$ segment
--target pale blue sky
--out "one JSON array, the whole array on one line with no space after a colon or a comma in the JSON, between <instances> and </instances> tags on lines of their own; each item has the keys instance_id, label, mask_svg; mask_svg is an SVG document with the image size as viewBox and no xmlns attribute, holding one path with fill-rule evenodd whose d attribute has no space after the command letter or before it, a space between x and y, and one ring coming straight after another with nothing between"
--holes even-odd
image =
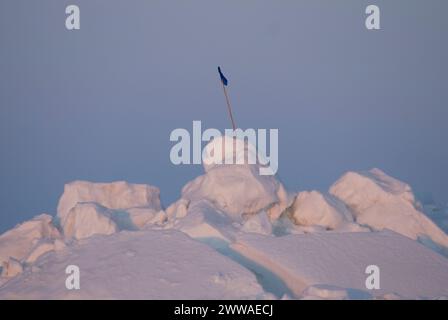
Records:
<instances>
[{"instance_id":1,"label":"pale blue sky","mask_svg":"<svg viewBox=\"0 0 448 320\"><path fill-rule=\"evenodd\" d=\"M229 90L237 123L242 128L279 128L279 176L291 190L316 189L325 190L346 170L364 170L374 167L409 183L417 192L431 192L437 201L448 202L447 98L447 60L448 2L443 0L349 1L286 1L263 0L233 1L101 0L39 1L1 0L0 7L0 232L41 212L54 213L65 183L77 179L96 181L125 180L159 186L165 206L178 197L183 184L203 172L200 166L173 166L169 160L169 133L176 128L191 128L192 120L202 120L204 126L222 129L230 126L216 68L220 64L230 82ZM365 6L376 3L381 9L381 31L367 31L364 26ZM73 32L65 30L65 6L76 3L81 8L81 30Z\"/></svg>"}]
</instances>

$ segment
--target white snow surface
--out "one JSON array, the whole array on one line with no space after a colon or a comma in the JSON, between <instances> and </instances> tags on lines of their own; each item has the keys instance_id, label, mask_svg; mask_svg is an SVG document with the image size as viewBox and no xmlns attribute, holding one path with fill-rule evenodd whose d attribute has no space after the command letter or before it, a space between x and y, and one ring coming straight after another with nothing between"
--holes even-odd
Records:
<instances>
[{"instance_id":1,"label":"white snow surface","mask_svg":"<svg viewBox=\"0 0 448 320\"><path fill-rule=\"evenodd\" d=\"M415 199L410 186L387 175L379 169L373 169L369 171L359 173L353 172L349 172L342 176L330 189L330 193L344 202L351 209L359 224L366 225L376 230L389 229L413 239L420 239L424 241L428 239L441 246L448 247L448 236L433 222L424 214L417 210Z\"/></svg>"},{"instance_id":2,"label":"white snow surface","mask_svg":"<svg viewBox=\"0 0 448 320\"><path fill-rule=\"evenodd\" d=\"M132 232L126 231L108 236L96 236L65 249L59 253L46 255L30 268L0 287L0 299L181 299L255 299L268 298L252 273L236 263L205 245L193 240L184 234L175 230L165 231L146 230ZM65 286L66 276L65 270L68 265L77 265L81 270L80 290L67 290Z\"/></svg>"},{"instance_id":3,"label":"white snow surface","mask_svg":"<svg viewBox=\"0 0 448 320\"><path fill-rule=\"evenodd\" d=\"M232 246L239 253L272 271L281 278L297 298L313 294L305 291L308 287L318 285L328 285L347 289L351 294L352 298L367 298L371 295L378 296L391 293L397 294L405 298L415 299L420 298L436 298L448 294L448 259L438 254L416 242L391 231L382 232L340 233L331 232L299 235L289 235L281 237L269 237L253 234L245 234L240 236ZM380 269L380 290L367 290L365 284L367 276L365 270L368 265L377 265Z\"/></svg>"}]
</instances>

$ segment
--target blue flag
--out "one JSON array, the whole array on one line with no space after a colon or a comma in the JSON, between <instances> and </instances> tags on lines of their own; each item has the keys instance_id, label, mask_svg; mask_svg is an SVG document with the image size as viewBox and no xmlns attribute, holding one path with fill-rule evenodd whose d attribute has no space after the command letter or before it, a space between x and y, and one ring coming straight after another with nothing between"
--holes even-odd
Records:
<instances>
[{"instance_id":1,"label":"blue flag","mask_svg":"<svg viewBox=\"0 0 448 320\"><path fill-rule=\"evenodd\" d=\"M218 71L220 76L221 82L222 80L223 85L227 86L228 85L228 81L221 71L221 69L218 65Z\"/></svg>"}]
</instances>

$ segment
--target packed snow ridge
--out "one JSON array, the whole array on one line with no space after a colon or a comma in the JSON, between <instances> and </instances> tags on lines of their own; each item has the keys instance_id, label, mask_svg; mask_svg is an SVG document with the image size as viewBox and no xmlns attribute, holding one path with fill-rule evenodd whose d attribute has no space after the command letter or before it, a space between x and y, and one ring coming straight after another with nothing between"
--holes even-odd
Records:
<instances>
[{"instance_id":1,"label":"packed snow ridge","mask_svg":"<svg viewBox=\"0 0 448 320\"><path fill-rule=\"evenodd\" d=\"M258 165L212 165L205 160L205 173L184 186L180 199L164 209L160 202L159 189L153 186L123 182L103 183L76 181L67 184L60 199L56 217L44 213L0 235L0 299L286 299L432 299L448 296L448 236L429 217L428 210L417 201L410 186L387 175L379 169L362 172L348 172L331 186L328 193L314 191L288 192L275 176L259 176ZM81 271L81 290L67 290L65 286L67 265L77 265ZM366 289L366 267L373 264L381 269L381 289ZM448 212L442 212L439 221L446 223Z\"/></svg>"}]
</instances>

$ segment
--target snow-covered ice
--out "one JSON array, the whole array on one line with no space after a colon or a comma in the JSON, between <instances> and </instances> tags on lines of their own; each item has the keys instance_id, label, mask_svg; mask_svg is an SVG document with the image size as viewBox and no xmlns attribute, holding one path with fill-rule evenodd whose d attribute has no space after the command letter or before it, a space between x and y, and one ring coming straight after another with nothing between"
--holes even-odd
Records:
<instances>
[{"instance_id":1,"label":"snow-covered ice","mask_svg":"<svg viewBox=\"0 0 448 320\"><path fill-rule=\"evenodd\" d=\"M337 199L329 195L325 195L317 191L303 191L297 195L290 210L291 219L298 225L307 226L320 226L327 229L336 229L354 221L351 213L344 203Z\"/></svg>"},{"instance_id":2,"label":"snow-covered ice","mask_svg":"<svg viewBox=\"0 0 448 320\"><path fill-rule=\"evenodd\" d=\"M409 185L387 175L379 169L373 169L367 172L349 172L342 176L330 189L330 193L346 203L356 217L356 221L360 224L366 225L377 230L389 229L413 239L420 239L424 241L428 239L441 246L448 247L448 236L433 222L423 213L417 210L415 198Z\"/></svg>"},{"instance_id":3,"label":"snow-covered ice","mask_svg":"<svg viewBox=\"0 0 448 320\"><path fill-rule=\"evenodd\" d=\"M448 211L419 203L408 185L389 176L377 169L366 172L347 172L330 188L329 193L314 191L289 192L275 176L260 176L258 164L215 164L204 161L205 173L185 185L180 198L165 209L161 205L158 187L124 182L100 183L77 181L67 184L59 201L57 217L43 214L21 224L0 236L0 298L63 299L247 299L371 299L442 298L448 296L448 259L436 252L448 255L448 236L428 217L436 217L439 223L447 220ZM65 268L72 264L79 265L81 272L81 289L72 291L65 289ZM365 268L371 264L380 266L381 290L367 290ZM239 144L239 148L246 148L247 144ZM223 154L223 159L234 155Z\"/></svg>"},{"instance_id":4,"label":"snow-covered ice","mask_svg":"<svg viewBox=\"0 0 448 320\"><path fill-rule=\"evenodd\" d=\"M79 239L88 237L95 234L111 234L121 230L141 229L147 224L156 224L164 222L166 219L165 213L161 208L159 189L150 185L140 184L132 184L122 181L107 183L95 183L84 181L76 181L65 185L64 192L59 200L58 211L58 217L65 236L69 238L74 238Z\"/></svg>"},{"instance_id":5,"label":"snow-covered ice","mask_svg":"<svg viewBox=\"0 0 448 320\"><path fill-rule=\"evenodd\" d=\"M4 278L11 278L19 274L23 271L23 266L21 262L14 258L10 257L10 258L2 263L2 269L1 276Z\"/></svg>"},{"instance_id":6,"label":"snow-covered ice","mask_svg":"<svg viewBox=\"0 0 448 320\"><path fill-rule=\"evenodd\" d=\"M32 249L29 254L24 260L25 263L29 264L33 263L41 256L48 252L62 250L66 246L64 242L62 240L58 239L51 240L47 239L43 239L39 241L38 241L34 247Z\"/></svg>"},{"instance_id":7,"label":"snow-covered ice","mask_svg":"<svg viewBox=\"0 0 448 320\"><path fill-rule=\"evenodd\" d=\"M33 218L33 219L25 222L6 232L0 236L0 264L6 261L11 257L18 260L23 260L27 256L38 241L42 239L52 239L60 237L60 234L56 227L53 225L51 216L47 214L43 214Z\"/></svg>"},{"instance_id":8,"label":"snow-covered ice","mask_svg":"<svg viewBox=\"0 0 448 320\"><path fill-rule=\"evenodd\" d=\"M232 242L233 234L237 231L232 224L232 220L223 212L216 208L207 200L200 200L188 204L188 208L184 216L174 220L172 224L167 224L165 228L172 228L180 230L187 234L193 238L201 240L205 240L216 239L228 242Z\"/></svg>"},{"instance_id":9,"label":"snow-covered ice","mask_svg":"<svg viewBox=\"0 0 448 320\"><path fill-rule=\"evenodd\" d=\"M84 239L96 234L104 234L106 235L114 233L118 231L118 227L111 217L111 212L106 208L94 203L78 203L70 209L62 223L64 235L67 238Z\"/></svg>"},{"instance_id":10,"label":"snow-covered ice","mask_svg":"<svg viewBox=\"0 0 448 320\"><path fill-rule=\"evenodd\" d=\"M122 181L107 183L94 183L86 181L75 181L65 185L63 193L59 201L57 210L58 216L63 223L68 213L77 203L88 202L94 202L106 208L111 209L123 210L133 208L150 208L156 211L161 210L160 197L160 193L159 189L153 186L142 184L132 184Z\"/></svg>"},{"instance_id":11,"label":"snow-covered ice","mask_svg":"<svg viewBox=\"0 0 448 320\"><path fill-rule=\"evenodd\" d=\"M265 237L254 234L244 234L231 247L238 252L277 274L297 297L312 294L304 290L315 285L329 285L347 289L358 292L357 297L364 298L370 295L379 296L390 293L394 293L406 298L434 298L448 294L448 259L436 253L416 242L391 231L382 232L340 233L331 232L300 235L289 235L281 237ZM365 270L368 265L377 265L380 269L380 290L367 290L365 285L366 275Z\"/></svg>"},{"instance_id":12,"label":"snow-covered ice","mask_svg":"<svg viewBox=\"0 0 448 320\"><path fill-rule=\"evenodd\" d=\"M279 201L277 193L279 189L279 183L273 176L259 176L257 168L253 166L241 165L224 165L214 168L187 184L182 191L182 198L192 201L207 199L211 202L220 210L227 213L234 221L242 221L244 215L248 215L255 214L261 210L268 208Z\"/></svg>"},{"instance_id":13,"label":"snow-covered ice","mask_svg":"<svg viewBox=\"0 0 448 320\"><path fill-rule=\"evenodd\" d=\"M127 214L129 220L136 228L140 229L144 228L148 224L152 225L153 224L162 224L167 220L166 214L163 210L159 209L158 210L151 208L141 208L137 207L135 208L130 208L121 213L124 217L123 213Z\"/></svg>"},{"instance_id":14,"label":"snow-covered ice","mask_svg":"<svg viewBox=\"0 0 448 320\"><path fill-rule=\"evenodd\" d=\"M288 194L281 183L273 175L260 175L259 170L261 164L248 164L248 156L244 157L245 153L237 152L242 150L249 154L257 151L247 143L237 139L232 139L236 144L234 149L229 151L226 149L218 153L220 160L223 164L216 164L216 153L212 161L205 157L204 162L204 166L205 174L200 176L186 184L182 190L182 198L191 202L203 200L208 200L218 209L227 214L232 220L240 222L247 216L255 214L265 209L272 219L276 219L289 204L290 200ZM224 143L225 138L220 137L213 140L206 147L206 154L210 156L211 150L220 150ZM232 159L235 157L238 164L230 165L226 164L226 159Z\"/></svg>"},{"instance_id":15,"label":"snow-covered ice","mask_svg":"<svg viewBox=\"0 0 448 320\"><path fill-rule=\"evenodd\" d=\"M250 271L205 245L193 240L179 231L160 231L148 230L131 232L127 231L108 236L97 236L67 248L61 252L44 256L36 264L35 270L28 269L8 282L0 288L0 299L22 298L27 299L249 299L269 298ZM65 283L66 275L65 270L68 265L77 265L81 271L80 290L66 290Z\"/></svg>"}]
</instances>

